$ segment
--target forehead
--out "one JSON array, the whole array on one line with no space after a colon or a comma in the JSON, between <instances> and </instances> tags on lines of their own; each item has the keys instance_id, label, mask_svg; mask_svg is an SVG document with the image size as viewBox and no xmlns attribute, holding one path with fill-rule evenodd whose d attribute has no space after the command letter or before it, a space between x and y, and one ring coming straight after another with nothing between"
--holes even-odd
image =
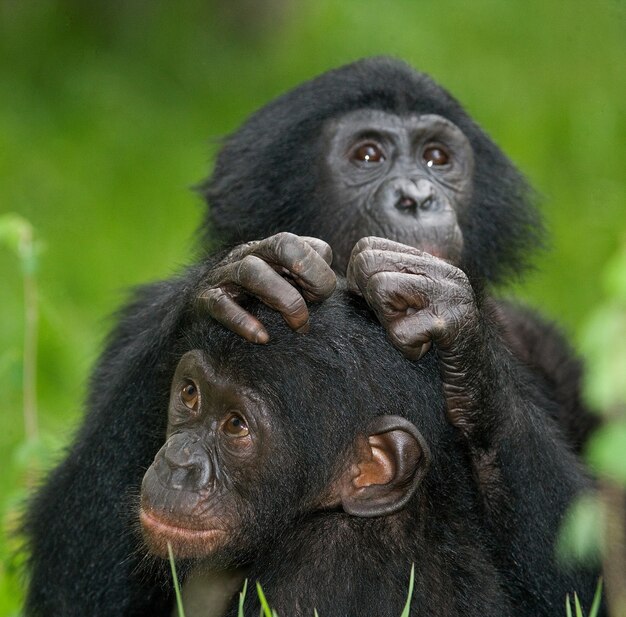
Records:
<instances>
[{"instance_id":1,"label":"forehead","mask_svg":"<svg viewBox=\"0 0 626 617\"><path fill-rule=\"evenodd\" d=\"M462 134L461 130L452 122L446 118L437 114L420 114L398 115L385 111L373 109L359 109L347 113L329 121L325 127L327 136L331 135L372 131L381 132L402 133L406 132L410 133L419 132L427 129L438 131L443 130Z\"/></svg>"}]
</instances>

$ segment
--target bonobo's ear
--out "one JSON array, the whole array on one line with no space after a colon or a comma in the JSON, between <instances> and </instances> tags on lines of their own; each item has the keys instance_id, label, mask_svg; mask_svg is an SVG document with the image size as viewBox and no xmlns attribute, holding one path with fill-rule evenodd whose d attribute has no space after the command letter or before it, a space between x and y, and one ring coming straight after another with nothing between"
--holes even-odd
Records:
<instances>
[{"instance_id":1,"label":"bonobo's ear","mask_svg":"<svg viewBox=\"0 0 626 617\"><path fill-rule=\"evenodd\" d=\"M342 506L348 514L365 517L372 517L390 514L398 511L403 508L414 494L430 463L430 451L423 437L412 423L400 416L378 416L368 427L367 433L359 437L355 446L355 460L340 480L338 487Z\"/></svg>"}]
</instances>

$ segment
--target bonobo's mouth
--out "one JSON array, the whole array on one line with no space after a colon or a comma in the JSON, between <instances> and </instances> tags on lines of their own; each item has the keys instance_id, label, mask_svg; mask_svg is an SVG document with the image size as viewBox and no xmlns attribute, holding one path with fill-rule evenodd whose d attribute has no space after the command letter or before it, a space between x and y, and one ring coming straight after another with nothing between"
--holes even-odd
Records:
<instances>
[{"instance_id":1,"label":"bonobo's mouth","mask_svg":"<svg viewBox=\"0 0 626 617\"><path fill-rule=\"evenodd\" d=\"M139 517L145 542L151 553L161 557L168 557L168 542L171 546L174 556L178 558L184 558L205 557L217 549L227 538L227 530L219 529L192 529L163 519L141 507Z\"/></svg>"}]
</instances>

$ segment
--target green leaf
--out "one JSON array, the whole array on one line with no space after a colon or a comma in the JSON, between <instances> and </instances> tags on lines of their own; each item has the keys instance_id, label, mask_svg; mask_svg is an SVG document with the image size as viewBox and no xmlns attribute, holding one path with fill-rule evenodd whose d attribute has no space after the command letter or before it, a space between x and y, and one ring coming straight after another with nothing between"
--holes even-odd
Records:
<instances>
[{"instance_id":1,"label":"green leaf","mask_svg":"<svg viewBox=\"0 0 626 617\"><path fill-rule=\"evenodd\" d=\"M621 248L616 256L613 257L607 265L604 271L603 282L606 293L613 299L626 303L626 245Z\"/></svg>"},{"instance_id":2,"label":"green leaf","mask_svg":"<svg viewBox=\"0 0 626 617\"><path fill-rule=\"evenodd\" d=\"M26 238L32 238L33 229L30 223L24 218L14 213L8 213L0 216L0 242L16 253L20 257L20 247Z\"/></svg>"},{"instance_id":3,"label":"green leaf","mask_svg":"<svg viewBox=\"0 0 626 617\"><path fill-rule=\"evenodd\" d=\"M559 560L564 563L600 561L602 542L602 534L604 514L604 509L602 503L594 493L586 493L577 498L570 506L566 514L560 530L556 549Z\"/></svg>"},{"instance_id":4,"label":"green leaf","mask_svg":"<svg viewBox=\"0 0 626 617\"><path fill-rule=\"evenodd\" d=\"M626 450L626 420L613 421L598 429L591 437L587 449L586 459L597 472L626 486L626 458L624 454Z\"/></svg>"},{"instance_id":5,"label":"green leaf","mask_svg":"<svg viewBox=\"0 0 626 617\"><path fill-rule=\"evenodd\" d=\"M169 559L175 590L176 601L177 603L178 617L185 617L185 614L183 606L181 592L176 570L175 562L171 545L169 540L167 544L168 548L168 553Z\"/></svg>"},{"instance_id":6,"label":"green leaf","mask_svg":"<svg viewBox=\"0 0 626 617\"><path fill-rule=\"evenodd\" d=\"M408 595L407 596L407 600L403 610L400 617L409 617L410 611L410 606L414 587L415 571L415 567L413 563L412 565L410 575Z\"/></svg>"},{"instance_id":7,"label":"green leaf","mask_svg":"<svg viewBox=\"0 0 626 617\"><path fill-rule=\"evenodd\" d=\"M572 612L571 610L570 597L568 593L566 596L565 604L566 612L566 617L572 617Z\"/></svg>"},{"instance_id":8,"label":"green leaf","mask_svg":"<svg viewBox=\"0 0 626 617\"><path fill-rule=\"evenodd\" d=\"M581 349L587 360L587 370L585 376L585 390L587 397L592 405L601 410L608 410L617 405L626 403L626 381L623 377L626 373L626 307L613 304L605 304L594 312L584 328L581 339Z\"/></svg>"},{"instance_id":9,"label":"green leaf","mask_svg":"<svg viewBox=\"0 0 626 617\"><path fill-rule=\"evenodd\" d=\"M23 272L27 274L32 274L36 271L38 254L40 253L41 245L34 240L34 231L30 222L16 213L8 213L0 216L0 244L3 244L16 254L21 263Z\"/></svg>"}]
</instances>

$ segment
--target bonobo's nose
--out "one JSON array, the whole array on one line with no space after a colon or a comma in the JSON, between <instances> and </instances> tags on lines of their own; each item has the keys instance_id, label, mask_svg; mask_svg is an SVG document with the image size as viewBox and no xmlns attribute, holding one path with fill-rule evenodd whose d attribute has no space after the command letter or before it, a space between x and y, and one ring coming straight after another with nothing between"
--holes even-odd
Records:
<instances>
[{"instance_id":1,"label":"bonobo's nose","mask_svg":"<svg viewBox=\"0 0 626 617\"><path fill-rule=\"evenodd\" d=\"M434 190L431 182L423 178L414 181L407 178L402 178L395 181L393 185L393 194L395 207L400 210L414 210L418 208L424 208L432 199L434 195Z\"/></svg>"},{"instance_id":2,"label":"bonobo's nose","mask_svg":"<svg viewBox=\"0 0 626 617\"><path fill-rule=\"evenodd\" d=\"M185 433L172 435L163 447L163 458L166 465L159 468L158 472L162 479L172 488L180 490L196 490L204 487L209 483L212 471L212 464L208 455L199 439L193 439Z\"/></svg>"}]
</instances>

